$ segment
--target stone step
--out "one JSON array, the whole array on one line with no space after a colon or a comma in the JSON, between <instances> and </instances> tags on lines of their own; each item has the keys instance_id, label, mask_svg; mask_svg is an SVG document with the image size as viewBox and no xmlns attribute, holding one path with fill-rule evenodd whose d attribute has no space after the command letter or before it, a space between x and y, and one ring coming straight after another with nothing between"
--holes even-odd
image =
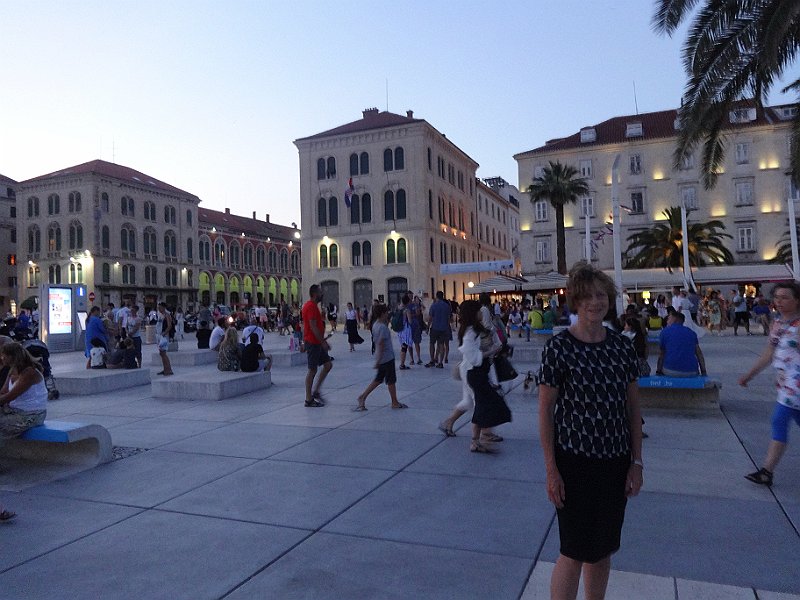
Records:
<instances>
[{"instance_id":1,"label":"stone step","mask_svg":"<svg viewBox=\"0 0 800 600\"><path fill-rule=\"evenodd\" d=\"M195 366L211 364L217 365L218 357L218 353L208 349L193 349L189 348L175 352L168 352L168 356L173 366ZM158 352L151 353L151 365L155 367L161 367L161 358Z\"/></svg>"},{"instance_id":2,"label":"stone step","mask_svg":"<svg viewBox=\"0 0 800 600\"><path fill-rule=\"evenodd\" d=\"M56 386L61 395L91 395L103 393L145 385L150 383L150 370L145 368L137 369L83 369L60 373L56 377Z\"/></svg>"},{"instance_id":3,"label":"stone step","mask_svg":"<svg viewBox=\"0 0 800 600\"><path fill-rule=\"evenodd\" d=\"M186 399L195 400L220 400L260 390L266 391L271 385L271 376L269 372L242 373L244 372L219 371L215 368L195 369L183 373L179 372L171 376L158 376L152 382L152 395L156 398Z\"/></svg>"}]
</instances>

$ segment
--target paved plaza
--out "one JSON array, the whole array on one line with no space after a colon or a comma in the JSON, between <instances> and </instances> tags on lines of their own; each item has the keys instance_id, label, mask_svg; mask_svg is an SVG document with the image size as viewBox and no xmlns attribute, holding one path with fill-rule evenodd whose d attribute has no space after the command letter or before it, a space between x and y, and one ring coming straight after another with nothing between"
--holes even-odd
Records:
<instances>
[{"instance_id":1,"label":"paved plaza","mask_svg":"<svg viewBox=\"0 0 800 600\"><path fill-rule=\"evenodd\" d=\"M0 527L0 597L12 599L66 598L157 599L371 598L548 599L549 575L558 553L557 523L544 489L544 470L538 438L536 393L517 386L507 397L515 419L496 431L505 437L494 456L470 454L468 419L463 418L455 438L444 438L436 427L460 397L460 385L445 368L398 371L398 395L408 410L391 410L385 386L377 389L367 401L368 412L352 412L357 397L374 374L368 343L349 353L343 335L334 337L334 367L324 387L328 407L303 407L304 367L275 368L272 388L219 402L154 399L148 385L105 396L65 396L49 404L47 418L100 424L108 428L121 459L77 474L65 466L4 461L0 473L0 504L19 513L16 520ZM710 374L722 380L721 408L703 411L645 410L644 489L628 506L621 550L614 557L608 599L735 599L784 600L800 597L797 559L800 553L800 434L796 427L771 489L748 483L742 476L759 466L769 441L769 419L774 403L771 368L764 371L744 390L735 383L763 349L765 337L726 334L701 340ZM55 374L84 365L80 352L53 356ZM288 347L288 339L269 333L266 345L273 349ZM523 373L535 365L517 363ZM182 346L195 346L189 335Z\"/></svg>"}]
</instances>

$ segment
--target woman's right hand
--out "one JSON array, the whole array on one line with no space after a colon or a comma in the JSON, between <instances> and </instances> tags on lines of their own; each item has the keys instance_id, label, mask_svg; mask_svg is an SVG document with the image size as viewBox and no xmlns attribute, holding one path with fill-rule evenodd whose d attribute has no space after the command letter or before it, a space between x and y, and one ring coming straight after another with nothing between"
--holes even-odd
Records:
<instances>
[{"instance_id":1,"label":"woman's right hand","mask_svg":"<svg viewBox=\"0 0 800 600\"><path fill-rule=\"evenodd\" d=\"M548 498L553 505L557 508L563 508L565 496L565 492L564 483L557 468L547 471L546 482Z\"/></svg>"}]
</instances>

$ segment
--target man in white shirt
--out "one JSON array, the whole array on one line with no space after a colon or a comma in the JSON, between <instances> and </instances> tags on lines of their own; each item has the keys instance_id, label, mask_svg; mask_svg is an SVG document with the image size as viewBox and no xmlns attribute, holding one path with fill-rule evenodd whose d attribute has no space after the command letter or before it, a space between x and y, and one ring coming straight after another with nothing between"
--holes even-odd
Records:
<instances>
[{"instance_id":1,"label":"man in white shirt","mask_svg":"<svg viewBox=\"0 0 800 600\"><path fill-rule=\"evenodd\" d=\"M671 304L674 310L681 313L682 306L681 291L677 286L673 288Z\"/></svg>"},{"instance_id":2,"label":"man in white shirt","mask_svg":"<svg viewBox=\"0 0 800 600\"><path fill-rule=\"evenodd\" d=\"M263 346L264 337L265 333L263 328L259 326L256 318L251 319L251 324L244 328L242 333L242 337L244 346L250 345L250 337L252 333L256 333L258 337L258 344Z\"/></svg>"},{"instance_id":3,"label":"man in white shirt","mask_svg":"<svg viewBox=\"0 0 800 600\"><path fill-rule=\"evenodd\" d=\"M124 300L122 306L118 309L114 318L121 336L126 338L127 334L128 322L131 312L128 305L130 301Z\"/></svg>"},{"instance_id":4,"label":"man in white shirt","mask_svg":"<svg viewBox=\"0 0 800 600\"><path fill-rule=\"evenodd\" d=\"M219 351L219 346L223 339L228 325L227 318L223 316L217 320L217 326L212 330L209 342L209 348L214 351Z\"/></svg>"}]
</instances>

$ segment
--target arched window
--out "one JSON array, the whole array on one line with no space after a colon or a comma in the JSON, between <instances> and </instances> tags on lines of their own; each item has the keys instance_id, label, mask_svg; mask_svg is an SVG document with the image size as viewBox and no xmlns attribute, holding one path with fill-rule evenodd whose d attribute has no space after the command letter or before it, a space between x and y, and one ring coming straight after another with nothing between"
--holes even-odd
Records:
<instances>
[{"instance_id":1,"label":"arched window","mask_svg":"<svg viewBox=\"0 0 800 600\"><path fill-rule=\"evenodd\" d=\"M396 208L395 213L398 220L402 219L406 219L406 194L403 189L399 189L396 193Z\"/></svg>"},{"instance_id":2,"label":"arched window","mask_svg":"<svg viewBox=\"0 0 800 600\"><path fill-rule=\"evenodd\" d=\"M371 223L371 198L370 194L366 193L361 196L361 223Z\"/></svg>"},{"instance_id":3,"label":"arched window","mask_svg":"<svg viewBox=\"0 0 800 600\"><path fill-rule=\"evenodd\" d=\"M270 247L269 252L269 271L277 271L278 266L277 265L277 252L274 247Z\"/></svg>"},{"instance_id":4,"label":"arched window","mask_svg":"<svg viewBox=\"0 0 800 600\"><path fill-rule=\"evenodd\" d=\"M369 173L369 156L367 152L362 152L359 157L360 167L360 175L364 175Z\"/></svg>"},{"instance_id":5,"label":"arched window","mask_svg":"<svg viewBox=\"0 0 800 600\"><path fill-rule=\"evenodd\" d=\"M134 202L132 198L124 195L121 199L121 211L122 215L133 217L135 216L134 206Z\"/></svg>"},{"instance_id":6,"label":"arched window","mask_svg":"<svg viewBox=\"0 0 800 600\"><path fill-rule=\"evenodd\" d=\"M136 253L136 238L135 231L131 225L122 225L120 237L122 257L135 257Z\"/></svg>"},{"instance_id":7,"label":"arched window","mask_svg":"<svg viewBox=\"0 0 800 600\"><path fill-rule=\"evenodd\" d=\"M101 208L103 212L107 213L110 211L110 207L109 198L108 194L104 192L101 196Z\"/></svg>"},{"instance_id":8,"label":"arched window","mask_svg":"<svg viewBox=\"0 0 800 600\"><path fill-rule=\"evenodd\" d=\"M428 199L429 218L433 221L433 213L432 196L432 192L433 191L429 190Z\"/></svg>"},{"instance_id":9,"label":"arched window","mask_svg":"<svg viewBox=\"0 0 800 600\"><path fill-rule=\"evenodd\" d=\"M210 239L203 237L199 240L198 247L198 253L201 264L210 264L211 259L210 246Z\"/></svg>"},{"instance_id":10,"label":"arched window","mask_svg":"<svg viewBox=\"0 0 800 600\"><path fill-rule=\"evenodd\" d=\"M105 283L110 283L111 279L110 274L110 267L109 263L103 263L102 266L102 282Z\"/></svg>"},{"instance_id":11,"label":"arched window","mask_svg":"<svg viewBox=\"0 0 800 600\"><path fill-rule=\"evenodd\" d=\"M103 254L109 254L110 250L110 230L108 226L103 226L101 232L101 247Z\"/></svg>"},{"instance_id":12,"label":"arched window","mask_svg":"<svg viewBox=\"0 0 800 600\"><path fill-rule=\"evenodd\" d=\"M387 190L384 195L384 218L386 221L395 220L394 199L394 194L391 190Z\"/></svg>"},{"instance_id":13,"label":"arched window","mask_svg":"<svg viewBox=\"0 0 800 600\"><path fill-rule=\"evenodd\" d=\"M263 246L258 246L256 250L256 267L259 271L263 271L265 269L266 261L266 256L265 250Z\"/></svg>"},{"instance_id":14,"label":"arched window","mask_svg":"<svg viewBox=\"0 0 800 600\"><path fill-rule=\"evenodd\" d=\"M431 263L435 262L435 250L433 237L429 239L430 253L430 259Z\"/></svg>"},{"instance_id":15,"label":"arched window","mask_svg":"<svg viewBox=\"0 0 800 600\"><path fill-rule=\"evenodd\" d=\"M28 228L28 253L33 255L34 254L39 254L41 251L41 234L38 226L34 225Z\"/></svg>"},{"instance_id":16,"label":"arched window","mask_svg":"<svg viewBox=\"0 0 800 600\"><path fill-rule=\"evenodd\" d=\"M81 223L77 221L71 221L69 228L69 247L70 251L76 251L83 248L83 231Z\"/></svg>"},{"instance_id":17,"label":"arched window","mask_svg":"<svg viewBox=\"0 0 800 600\"><path fill-rule=\"evenodd\" d=\"M396 147L394 153L394 170L404 170L404 151L402 147Z\"/></svg>"},{"instance_id":18,"label":"arched window","mask_svg":"<svg viewBox=\"0 0 800 600\"><path fill-rule=\"evenodd\" d=\"M405 238L399 238L396 245L397 251L397 263L407 263L407 246Z\"/></svg>"},{"instance_id":19,"label":"arched window","mask_svg":"<svg viewBox=\"0 0 800 600\"><path fill-rule=\"evenodd\" d=\"M155 221L155 204L149 201L145 201L143 205L143 216L144 220L151 221Z\"/></svg>"},{"instance_id":20,"label":"arched window","mask_svg":"<svg viewBox=\"0 0 800 600\"><path fill-rule=\"evenodd\" d=\"M326 177L326 164L324 158L319 158L317 162L317 174L318 180L324 180Z\"/></svg>"},{"instance_id":21,"label":"arched window","mask_svg":"<svg viewBox=\"0 0 800 600\"><path fill-rule=\"evenodd\" d=\"M253 265L253 249L252 244L248 243L244 245L243 254L243 259L244 267L248 269L252 269Z\"/></svg>"},{"instance_id":22,"label":"arched window","mask_svg":"<svg viewBox=\"0 0 800 600\"><path fill-rule=\"evenodd\" d=\"M336 162L334 157L328 157L327 162L326 176L329 180L336 177Z\"/></svg>"},{"instance_id":23,"label":"arched window","mask_svg":"<svg viewBox=\"0 0 800 600\"><path fill-rule=\"evenodd\" d=\"M281 250L280 257L280 268L282 272L288 272L288 252L285 248Z\"/></svg>"},{"instance_id":24,"label":"arched window","mask_svg":"<svg viewBox=\"0 0 800 600\"><path fill-rule=\"evenodd\" d=\"M192 225L192 221L193 221L192 217L192 213L191 210L187 210L186 213L186 224L190 226Z\"/></svg>"},{"instance_id":25,"label":"arched window","mask_svg":"<svg viewBox=\"0 0 800 600\"><path fill-rule=\"evenodd\" d=\"M61 267L58 265L50 265L48 270L49 284L61 284Z\"/></svg>"},{"instance_id":26,"label":"arched window","mask_svg":"<svg viewBox=\"0 0 800 600\"><path fill-rule=\"evenodd\" d=\"M349 158L350 174L351 177L359 175L359 161L357 153L352 153Z\"/></svg>"},{"instance_id":27,"label":"arched window","mask_svg":"<svg viewBox=\"0 0 800 600\"><path fill-rule=\"evenodd\" d=\"M60 226L56 223L52 223L48 228L48 252L57 252L61 250L61 233Z\"/></svg>"},{"instance_id":28,"label":"arched window","mask_svg":"<svg viewBox=\"0 0 800 600\"><path fill-rule=\"evenodd\" d=\"M136 284L136 280L135 265L122 265L122 283L125 284L132 285Z\"/></svg>"},{"instance_id":29,"label":"arched window","mask_svg":"<svg viewBox=\"0 0 800 600\"><path fill-rule=\"evenodd\" d=\"M217 266L226 266L225 257L225 244L222 239L217 239L214 244L214 264Z\"/></svg>"},{"instance_id":30,"label":"arched window","mask_svg":"<svg viewBox=\"0 0 800 600\"><path fill-rule=\"evenodd\" d=\"M329 208L328 211L328 219L329 225L333 227L338 225L338 202L336 197L330 197L328 201Z\"/></svg>"},{"instance_id":31,"label":"arched window","mask_svg":"<svg viewBox=\"0 0 800 600\"><path fill-rule=\"evenodd\" d=\"M173 262L177 260L177 249L176 234L171 230L167 230L164 235L164 252L166 260Z\"/></svg>"},{"instance_id":32,"label":"arched window","mask_svg":"<svg viewBox=\"0 0 800 600\"><path fill-rule=\"evenodd\" d=\"M319 248L319 268L322 269L328 268L329 264L328 263L328 249L326 245L322 244Z\"/></svg>"},{"instance_id":33,"label":"arched window","mask_svg":"<svg viewBox=\"0 0 800 600\"><path fill-rule=\"evenodd\" d=\"M68 207L70 213L81 212L82 208L81 193L76 191L74 191L69 193L68 200Z\"/></svg>"},{"instance_id":34,"label":"arched window","mask_svg":"<svg viewBox=\"0 0 800 600\"><path fill-rule=\"evenodd\" d=\"M338 260L338 244L331 244L329 250L330 268L338 268L339 265Z\"/></svg>"},{"instance_id":35,"label":"arched window","mask_svg":"<svg viewBox=\"0 0 800 600\"><path fill-rule=\"evenodd\" d=\"M56 194L52 194L48 196L48 215L56 215L60 213L60 197Z\"/></svg>"},{"instance_id":36,"label":"arched window","mask_svg":"<svg viewBox=\"0 0 800 600\"><path fill-rule=\"evenodd\" d=\"M241 259L241 250L239 244L233 241L230 246L230 253L229 260L231 267L237 269L240 267Z\"/></svg>"},{"instance_id":37,"label":"arched window","mask_svg":"<svg viewBox=\"0 0 800 600\"><path fill-rule=\"evenodd\" d=\"M192 262L193 260L193 243L192 238L187 238L186 243L186 255L187 261Z\"/></svg>"},{"instance_id":38,"label":"arched window","mask_svg":"<svg viewBox=\"0 0 800 600\"><path fill-rule=\"evenodd\" d=\"M157 243L155 230L151 227L146 227L143 233L143 246L144 258L147 260L157 260ZM145 211L150 210L145 204Z\"/></svg>"},{"instance_id":39,"label":"arched window","mask_svg":"<svg viewBox=\"0 0 800 600\"><path fill-rule=\"evenodd\" d=\"M28 217L31 218L40 216L39 201L39 197L29 197L28 200Z\"/></svg>"},{"instance_id":40,"label":"arched window","mask_svg":"<svg viewBox=\"0 0 800 600\"><path fill-rule=\"evenodd\" d=\"M352 243L351 250L351 262L352 266L361 266L361 244L357 241Z\"/></svg>"},{"instance_id":41,"label":"arched window","mask_svg":"<svg viewBox=\"0 0 800 600\"><path fill-rule=\"evenodd\" d=\"M294 250L291 255L291 269L292 273L300 273L299 253Z\"/></svg>"},{"instance_id":42,"label":"arched window","mask_svg":"<svg viewBox=\"0 0 800 600\"><path fill-rule=\"evenodd\" d=\"M360 197L357 195L353 195L351 200L350 213L350 224L356 224L360 222Z\"/></svg>"},{"instance_id":43,"label":"arched window","mask_svg":"<svg viewBox=\"0 0 800 600\"><path fill-rule=\"evenodd\" d=\"M164 207L164 213L165 223L175 225L176 223L176 212L174 207L168 205Z\"/></svg>"},{"instance_id":44,"label":"arched window","mask_svg":"<svg viewBox=\"0 0 800 600\"><path fill-rule=\"evenodd\" d=\"M394 169L393 153L391 149L388 148L384 150L383 158L384 164L384 171L386 172L393 171Z\"/></svg>"},{"instance_id":45,"label":"arched window","mask_svg":"<svg viewBox=\"0 0 800 600\"><path fill-rule=\"evenodd\" d=\"M327 227L327 202L325 198L319 198L318 203L318 227Z\"/></svg>"},{"instance_id":46,"label":"arched window","mask_svg":"<svg viewBox=\"0 0 800 600\"><path fill-rule=\"evenodd\" d=\"M396 263L396 246L394 240L390 239L386 243L386 260L387 264L392 264Z\"/></svg>"},{"instance_id":47,"label":"arched window","mask_svg":"<svg viewBox=\"0 0 800 600\"><path fill-rule=\"evenodd\" d=\"M150 286L157 286L157 274L155 266L146 266L144 270L144 284Z\"/></svg>"},{"instance_id":48,"label":"arched window","mask_svg":"<svg viewBox=\"0 0 800 600\"><path fill-rule=\"evenodd\" d=\"M40 278L41 274L39 266L31 266L28 270L28 287L38 287L40 284Z\"/></svg>"},{"instance_id":49,"label":"arched window","mask_svg":"<svg viewBox=\"0 0 800 600\"><path fill-rule=\"evenodd\" d=\"M82 264L80 263L70 263L69 268L69 283L74 284L83 283Z\"/></svg>"},{"instance_id":50,"label":"arched window","mask_svg":"<svg viewBox=\"0 0 800 600\"><path fill-rule=\"evenodd\" d=\"M364 241L362 245L362 264L365 266L371 266L371 243L368 241Z\"/></svg>"}]
</instances>

